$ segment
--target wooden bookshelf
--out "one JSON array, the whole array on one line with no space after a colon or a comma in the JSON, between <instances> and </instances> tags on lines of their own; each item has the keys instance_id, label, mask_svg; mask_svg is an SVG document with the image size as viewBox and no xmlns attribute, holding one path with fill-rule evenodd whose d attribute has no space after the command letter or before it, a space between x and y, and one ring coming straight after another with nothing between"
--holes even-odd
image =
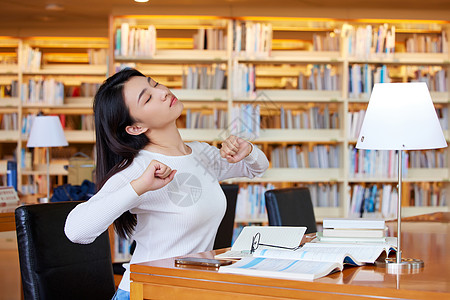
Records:
<instances>
[{"instance_id":1,"label":"wooden bookshelf","mask_svg":"<svg viewBox=\"0 0 450 300\"><path fill-rule=\"evenodd\" d=\"M263 150L269 157L274 146L307 145L337 145L340 150L339 168L324 169L304 168L270 168L262 178L233 180L241 185L273 183L275 187L314 184L321 185L330 184L338 186L339 207L315 207L316 218L320 221L325 217L347 217L349 213L354 185L388 184L395 185L397 178L375 177L366 176L355 178L350 176L349 145L356 144L356 138L349 134L350 119L348 113L366 107L369 99L369 93L350 94L349 82L352 75L350 68L357 65L373 68L385 66L392 81L405 82L415 80L414 71L426 69L425 74L439 70L445 73L446 91L431 90L432 99L438 108L448 110L450 101L450 53L406 53L405 39L414 35L438 35L443 32L450 37L450 26L448 22L381 20L354 20L315 18L240 17L233 18L210 16L156 16L119 15L110 17L109 38L82 38L48 37L18 38L0 37L0 61L9 61L0 65L0 85L8 85L16 79L20 84L32 80L52 78L68 86L79 86L83 83L98 84L122 66L131 66L167 85L180 100L184 101L185 109L211 114L213 108L228 111L228 120L232 119L232 108L237 105L261 105L261 117L280 116L280 107L297 111L305 111L314 106L321 108L327 105L339 115L338 127L334 129L297 129L261 128L258 136L251 137L252 142ZM17 113L21 124L24 116L38 113L63 115L67 117L92 114L93 96L65 97L60 105L21 102L22 94L15 97L0 97L0 114ZM389 28L395 25L397 37L394 53L373 53L362 55L352 55L347 47L349 36L345 34L350 26L356 27L370 25L375 29L387 22ZM122 23L129 23L130 28L143 29L153 24L157 33L154 55L124 55L116 53L115 36ZM271 50L263 53L247 51L235 51L235 25L247 23L269 24L271 28ZM209 67L208 72L217 65L225 73L225 85L218 89L187 89L184 81L188 68ZM421 182L438 183L450 198L449 165L444 168L409 169L403 181L411 185ZM26 146L27 135L21 132L22 123L17 130L0 131L0 175L6 167L4 156L12 156L16 147L19 154ZM297 80L300 73L307 78L315 67L328 69L336 79L337 87L331 90L311 89L299 89ZM230 133L229 129L192 129L180 128L184 141L201 140L217 146ZM255 89L249 93L236 93L235 70L241 65L255 68ZM195 36L202 30L218 30L223 38L222 49L195 49ZM65 132L71 147L82 147L96 143L94 130L75 130L67 128ZM23 50L28 47L41 51L43 58L38 68L25 68ZM448 210L447 204L441 207L405 207L404 215L409 215ZM19 187L30 177L43 175L42 164L36 164L34 170L19 170ZM98 64L89 64L89 50L108 50L108 61ZM60 163L52 162L52 176L66 176L67 172ZM238 222L266 222L261 219L239 219ZM450 141L448 130L450 124L446 124L445 135ZM18 155L20 165L22 158Z\"/></svg>"},{"instance_id":2,"label":"wooden bookshelf","mask_svg":"<svg viewBox=\"0 0 450 300\"><path fill-rule=\"evenodd\" d=\"M0 37L0 60L9 52L15 53L14 58L7 57L12 63L0 63L0 85L9 85L13 80L17 81L19 87L32 81L39 82L43 80L54 80L63 84L66 93L66 88L79 87L83 84L91 85L100 84L105 80L107 73L107 57L108 39L104 38L82 37L34 37L13 39ZM25 168L20 167L22 163L29 162L30 158L25 158L21 153L31 151L26 147L27 137L27 132L23 132L24 126L23 117L36 114L68 116L87 115L92 115L93 96L81 97L69 97L65 95L60 105L47 101L47 97L33 101L28 101L28 94L22 93L27 89L19 88L19 95L15 97L8 97L0 98L0 114L17 112L18 116L18 129L11 131L1 130L1 143L17 143L15 155L18 161L18 186L20 191L22 186L30 184L30 180L34 181L43 176L47 173L39 163L39 159L32 161L32 165ZM70 144L69 149L81 145L82 149L86 149L86 145L93 147L95 136L93 130L66 130L66 137ZM61 163L52 160L50 167L51 181L56 184L61 184L61 178L67 176L67 172ZM28 65L26 59L31 52L40 53L40 59L33 65ZM1 146L0 153L4 155L11 155L14 153L7 153L12 147ZM3 147L6 151L1 151Z\"/></svg>"},{"instance_id":3,"label":"wooden bookshelf","mask_svg":"<svg viewBox=\"0 0 450 300\"><path fill-rule=\"evenodd\" d=\"M321 144L337 145L342 149L340 167L336 169L269 169L263 177L251 180L237 179L241 184L262 183L273 183L283 186L290 183L305 184L309 182L325 183L332 182L339 185L340 207L328 211L321 208L320 216L347 216L352 195L348 191L350 186L357 183L395 183L397 178L351 178L349 175L348 144L355 144L355 139L348 136L348 112L352 110L354 105L367 106L369 94L350 95L348 87L349 73L348 67L356 64L385 65L389 68L398 68L392 76L395 80L408 81L414 79L408 77L402 68L408 66L436 66L448 71L449 65L449 53L414 53L398 52L399 45L396 45L397 52L387 55L382 53L361 57L353 56L347 53L347 37L340 34L346 26L365 26L369 24L376 28L384 23L377 20L344 20L258 17L224 18L220 21L216 18L208 19L208 26L227 28L228 49L217 52L210 50L195 50L188 45L192 40L188 33L193 34L200 26L189 17L176 18L176 25L170 26L158 16L112 16L110 37L113 37L116 29L124 22L135 24L136 28L153 24L157 32L166 35L170 30L179 29L177 38L172 38L172 44L157 35L155 55L147 57L133 57L115 56L110 64L130 63L148 75L171 80L168 84L179 98L185 101L185 107L207 110L207 105L216 106L219 101L227 104L229 112L233 106L244 104L261 105L261 116L279 115L280 106L293 110L305 110L312 105L333 105L339 115L339 125L337 129L297 129L261 128L258 136L252 137L252 141L266 151L270 151L270 145ZM227 90L191 90L179 89L180 78L183 74L183 65L222 63L227 65L228 85ZM233 31L237 23L244 24L245 22L270 24L272 31L272 51L260 53L243 51L237 52L234 50L236 38ZM302 72L308 75L313 65L328 66L331 71L339 76L336 90L313 90L296 89L295 86L286 88L286 82L291 82ZM233 86L233 73L239 64L255 67L256 89L253 94L243 95L234 95ZM417 23L399 22L392 20L398 34L407 35L418 34L448 32L449 24L440 22L436 25L431 22ZM411 169L404 181L413 183L419 181L437 181L445 184L448 180L448 167L443 170L438 169L420 170ZM223 138L225 131L216 129L181 129L183 139L216 142ZM431 91L433 102L446 108L450 99L449 91ZM331 50L315 43L315 38L322 42L329 39L340 48ZM213 24L216 20L221 25Z\"/></svg>"}]
</instances>

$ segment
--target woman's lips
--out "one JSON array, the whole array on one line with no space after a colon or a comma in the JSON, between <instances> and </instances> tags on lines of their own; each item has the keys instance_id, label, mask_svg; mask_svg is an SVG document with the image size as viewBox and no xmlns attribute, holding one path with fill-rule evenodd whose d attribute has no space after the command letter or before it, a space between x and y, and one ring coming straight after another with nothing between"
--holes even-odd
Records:
<instances>
[{"instance_id":1,"label":"woman's lips","mask_svg":"<svg viewBox=\"0 0 450 300\"><path fill-rule=\"evenodd\" d=\"M173 96L170 103L170 107L172 107L176 102L177 101L179 100L174 96Z\"/></svg>"}]
</instances>

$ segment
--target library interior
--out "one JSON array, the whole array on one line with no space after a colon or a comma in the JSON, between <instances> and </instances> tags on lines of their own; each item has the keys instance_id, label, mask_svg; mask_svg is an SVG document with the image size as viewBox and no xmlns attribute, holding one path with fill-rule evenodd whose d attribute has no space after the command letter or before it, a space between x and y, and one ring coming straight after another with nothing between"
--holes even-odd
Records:
<instances>
[{"instance_id":1,"label":"library interior","mask_svg":"<svg viewBox=\"0 0 450 300\"><path fill-rule=\"evenodd\" d=\"M25 0L20 2L0 1L0 135L0 300L32 299L29 293L23 279L16 208L34 205L51 205L57 202L88 200L95 193L96 141L93 102L98 89L107 78L124 69L134 68L167 87L185 106L176 123L184 142L200 141L218 148L231 135L242 137L267 156L269 166L262 176L230 178L219 182L227 199L227 209L216 238L214 249L202 254L186 253L209 260L229 249L245 227L306 226L303 238L333 244L350 242L353 246L380 242L399 250L401 236L403 255L423 260L424 265L406 274L399 271L392 276L390 267L377 267L372 260L361 267L340 266L341 272L329 272L300 283L305 277L284 273L274 281L267 281L262 270L252 270L243 277L242 268L220 267L216 270L193 267L178 268L168 259L131 265L131 299L192 299L219 297L315 299L321 293L345 298L352 297L431 299L450 296L450 259L444 255L449 250L450 154L446 142L450 140L448 112L450 105L450 2L446 0L313 1L293 0L202 0L194 1L172 0L93 0ZM377 86L403 83L409 98L419 95L407 89L420 82L426 87L425 98L430 100L434 117L445 146L390 146L387 135L381 147L361 147L362 142L371 143L370 129L362 136ZM108 235L116 289L121 279L120 264L129 262L135 247L133 240L119 236L110 224ZM431 137L429 122L423 125L409 113L412 100L406 98L406 105L400 109L397 120L407 120L411 139L419 139L421 127ZM265 242L262 234L247 243L251 252L264 243L279 245L287 241L275 237ZM349 219L363 227L325 226L327 221ZM38 120L44 117L56 117L56 126L45 123L36 136ZM375 121L386 124L397 117L387 113ZM369 220L383 220L377 228L364 227ZM53 128L63 130L59 139ZM226 234L226 243L217 239ZM402 232L398 221L403 218Z\"/></svg>"}]
</instances>

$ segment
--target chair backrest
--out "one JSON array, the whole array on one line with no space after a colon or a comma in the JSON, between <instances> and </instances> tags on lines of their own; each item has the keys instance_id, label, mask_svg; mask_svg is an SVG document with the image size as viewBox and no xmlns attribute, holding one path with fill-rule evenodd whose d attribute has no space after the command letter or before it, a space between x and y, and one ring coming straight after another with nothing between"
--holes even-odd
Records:
<instances>
[{"instance_id":1,"label":"chair backrest","mask_svg":"<svg viewBox=\"0 0 450 300\"><path fill-rule=\"evenodd\" d=\"M309 189L305 187L294 187L296 188L273 189L265 192L265 202L268 215L269 225L272 226L306 226L307 228L306 233L311 233L317 231L315 216L310 194Z\"/></svg>"},{"instance_id":2,"label":"chair backrest","mask_svg":"<svg viewBox=\"0 0 450 300\"><path fill-rule=\"evenodd\" d=\"M219 249L224 248L231 247L234 227L236 204L239 187L237 184L221 184L222 190L224 191L227 201L227 206L225 214L219 226L218 230L214 244L213 249Z\"/></svg>"},{"instance_id":3,"label":"chair backrest","mask_svg":"<svg viewBox=\"0 0 450 300\"><path fill-rule=\"evenodd\" d=\"M111 252L109 238L107 230L92 243L85 245L72 243L65 235L64 228L67 215L73 208L81 202L61 202L20 206L15 211L16 227L24 300L81 299L111 299L114 294L115 290L111 259Z\"/></svg>"}]
</instances>

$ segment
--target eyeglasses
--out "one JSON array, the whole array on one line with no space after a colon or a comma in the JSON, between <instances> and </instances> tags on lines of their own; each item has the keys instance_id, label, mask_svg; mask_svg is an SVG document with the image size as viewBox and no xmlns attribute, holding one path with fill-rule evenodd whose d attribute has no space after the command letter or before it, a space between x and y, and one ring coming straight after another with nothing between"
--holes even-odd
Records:
<instances>
[{"instance_id":1,"label":"eyeglasses","mask_svg":"<svg viewBox=\"0 0 450 300\"><path fill-rule=\"evenodd\" d=\"M295 247L287 247L283 246L266 244L260 243L261 234L258 232L253 236L252 241L250 252L250 254L252 254L257 250L260 245L269 247L285 249L294 251L301 248L304 245L300 245Z\"/></svg>"}]
</instances>

